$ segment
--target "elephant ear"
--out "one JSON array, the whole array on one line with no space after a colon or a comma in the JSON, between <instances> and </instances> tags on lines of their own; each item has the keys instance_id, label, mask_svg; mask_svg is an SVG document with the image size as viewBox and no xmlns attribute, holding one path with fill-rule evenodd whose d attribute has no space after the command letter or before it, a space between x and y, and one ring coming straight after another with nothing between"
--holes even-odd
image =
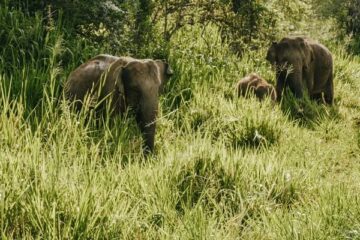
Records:
<instances>
[{"instance_id":1,"label":"elephant ear","mask_svg":"<svg viewBox=\"0 0 360 240\"><path fill-rule=\"evenodd\" d=\"M163 59L164 60L155 60L155 63L159 69L160 75L164 75L165 76L161 76L167 78L173 75L174 74L173 70L170 66L167 61Z\"/></svg>"},{"instance_id":2,"label":"elephant ear","mask_svg":"<svg viewBox=\"0 0 360 240\"><path fill-rule=\"evenodd\" d=\"M160 82L160 92L162 92L165 84L166 84L167 81L174 73L172 69L168 63L167 64L166 60L155 60L155 63L158 69L159 76Z\"/></svg>"},{"instance_id":3,"label":"elephant ear","mask_svg":"<svg viewBox=\"0 0 360 240\"><path fill-rule=\"evenodd\" d=\"M115 82L115 87L118 92L122 94L124 94L125 93L123 80L122 75L124 67L122 66L118 68L117 76Z\"/></svg>"},{"instance_id":4,"label":"elephant ear","mask_svg":"<svg viewBox=\"0 0 360 240\"><path fill-rule=\"evenodd\" d=\"M120 111L123 112L124 112L126 108L125 91L123 75L124 66L119 66L117 70L117 75L115 81L115 86L116 95L118 98Z\"/></svg>"}]
</instances>

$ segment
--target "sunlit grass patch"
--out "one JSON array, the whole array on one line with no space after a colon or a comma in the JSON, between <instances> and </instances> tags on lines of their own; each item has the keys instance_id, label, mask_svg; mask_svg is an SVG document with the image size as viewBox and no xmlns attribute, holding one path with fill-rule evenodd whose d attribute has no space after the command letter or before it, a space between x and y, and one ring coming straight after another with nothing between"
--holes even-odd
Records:
<instances>
[{"instance_id":1,"label":"sunlit grass patch","mask_svg":"<svg viewBox=\"0 0 360 240\"><path fill-rule=\"evenodd\" d=\"M200 99L196 100L196 106L192 107L189 113L190 126L192 130L201 132L205 135L212 137L213 141L218 142L223 142L226 146L235 148L244 147L254 147L256 148L261 146L265 147L270 146L276 143L280 137L282 127L287 124L286 118L279 117L276 113L280 113L275 109L273 109L274 105L270 101L260 102L254 98L250 99L233 99L227 100L215 94L215 99Z\"/></svg>"},{"instance_id":2,"label":"sunlit grass patch","mask_svg":"<svg viewBox=\"0 0 360 240\"><path fill-rule=\"evenodd\" d=\"M216 205L225 198L224 204L227 204L226 208L231 207L236 207L237 198L235 190L235 176L228 172L226 170L222 165L221 156L218 156L214 158L209 157L206 153L204 153L197 156L193 160L188 162L188 165L183 166L178 174L174 179L178 193L178 201L176 205L176 209L181 212L183 212L185 208L189 209L194 207L199 204L206 208L209 208L213 210L217 208Z\"/></svg>"}]
</instances>

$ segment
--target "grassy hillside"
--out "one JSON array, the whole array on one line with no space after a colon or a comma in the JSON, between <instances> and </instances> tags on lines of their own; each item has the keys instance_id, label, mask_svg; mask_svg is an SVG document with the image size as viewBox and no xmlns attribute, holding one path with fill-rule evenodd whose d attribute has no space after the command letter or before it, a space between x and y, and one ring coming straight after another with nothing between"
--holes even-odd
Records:
<instances>
[{"instance_id":1,"label":"grassy hillside","mask_svg":"<svg viewBox=\"0 0 360 240\"><path fill-rule=\"evenodd\" d=\"M211 25L204 32L195 26L177 33L173 39L170 60L175 72L162 97L156 137L156 153L148 158L141 155L141 136L132 116L121 119L97 119L90 113L75 114L62 99L61 86L70 71L86 58L101 51L76 42L79 51L66 54L67 58L60 61L58 54L69 51L57 26L46 36L33 25L33 36L24 35L20 26L1 51L0 133L0 228L3 239L37 238L50 239L295 239L360 239L360 81L360 57L349 56L341 46L334 43L327 29L324 36L321 24L314 26L302 26L300 31L326 43L334 54L335 64L335 105L331 107L315 104L306 99L299 103L290 98L281 106L267 101L260 103L255 98L245 99L235 97L234 85L238 79L251 72L256 72L273 82L274 74L265 58L266 48L248 51L241 57L235 56L221 40L218 30ZM3 28L12 26L23 16L9 16L1 13ZM298 104L304 104L304 113L300 116L297 112Z\"/></svg>"}]
</instances>

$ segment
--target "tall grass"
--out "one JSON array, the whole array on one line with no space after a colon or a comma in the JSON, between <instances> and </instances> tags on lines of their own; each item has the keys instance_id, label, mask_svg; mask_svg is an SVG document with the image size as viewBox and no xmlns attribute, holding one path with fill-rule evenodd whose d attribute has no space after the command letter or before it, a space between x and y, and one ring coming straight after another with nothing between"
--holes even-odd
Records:
<instances>
[{"instance_id":1,"label":"tall grass","mask_svg":"<svg viewBox=\"0 0 360 240\"><path fill-rule=\"evenodd\" d=\"M0 218L1 236L5 239L111 239L360 239L360 213L359 184L360 176L359 77L360 59L348 56L339 45L332 48L335 58L335 107L328 107L305 101L306 115L299 117L292 110L291 98L284 106L275 105L268 100L261 103L254 98L246 99L234 97L234 83L249 72L257 72L273 83L274 76L269 65L264 61L265 50L249 52L240 59L228 51L226 44L221 43L217 29L212 26L203 32L195 27L180 32L172 39L177 47L171 51L170 61L175 70L175 75L166 87L166 93L161 99L156 138L156 153L145 160L141 153L141 136L131 115L125 118L99 119L91 113L76 114L62 98L61 87L69 72L94 50L76 42L68 50L61 30L44 31L44 20L37 16L31 19L16 12L12 15L6 7L0 6L0 25L12 34L1 38L6 40L0 59ZM24 28L26 21L34 24ZM68 59L66 65L59 59Z\"/></svg>"}]
</instances>

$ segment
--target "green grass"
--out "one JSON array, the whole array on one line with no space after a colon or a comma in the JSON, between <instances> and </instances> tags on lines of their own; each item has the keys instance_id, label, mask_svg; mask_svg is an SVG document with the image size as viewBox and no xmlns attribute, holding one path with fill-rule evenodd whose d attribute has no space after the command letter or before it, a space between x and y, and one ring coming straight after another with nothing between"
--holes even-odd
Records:
<instances>
[{"instance_id":1,"label":"green grass","mask_svg":"<svg viewBox=\"0 0 360 240\"><path fill-rule=\"evenodd\" d=\"M60 32L49 32L48 41L36 40L29 49L23 63L16 65L18 57L16 49L30 41L18 42L16 36L4 51L13 51L14 56L1 54L0 98L0 228L3 239L226 239L360 239L360 97L360 58L350 56L338 45L331 46L335 59L335 107L328 107L304 100L305 113L298 117L295 103L289 98L281 107L268 101L260 103L255 98L245 99L236 97L234 86L238 79L251 72L257 72L274 83L274 74L264 59L266 49L250 51L240 58L233 55L221 41L217 29L210 27L202 39L200 30L193 28L178 34L173 40L177 47L171 51L170 61L176 72L161 99L156 138L156 153L145 160L141 153L142 139L132 116L113 119L96 119L94 114L87 112L76 115L62 98L61 87L70 70L94 51L89 46L83 56L80 42L67 65L60 62L60 56L66 50ZM31 54L39 52L45 55L41 58Z\"/></svg>"}]
</instances>

